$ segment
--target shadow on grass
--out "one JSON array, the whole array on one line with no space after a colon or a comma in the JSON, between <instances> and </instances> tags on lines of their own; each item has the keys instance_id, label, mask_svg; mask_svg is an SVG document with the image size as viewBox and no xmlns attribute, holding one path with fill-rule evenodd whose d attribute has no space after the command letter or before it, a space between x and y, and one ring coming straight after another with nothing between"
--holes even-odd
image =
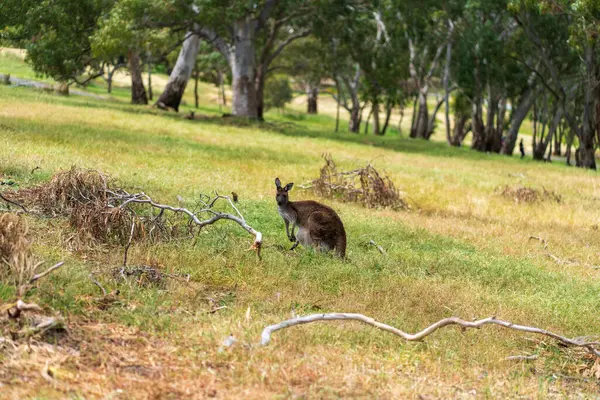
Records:
<instances>
[{"instance_id":1,"label":"shadow on grass","mask_svg":"<svg viewBox=\"0 0 600 400\"><path fill-rule=\"evenodd\" d=\"M315 116L287 114L276 116L265 121L250 120L246 118L224 117L218 113L217 109L205 106L193 109L186 105L180 113L164 111L150 106L137 106L126 103L118 99L102 100L78 97L64 97L51 94L41 94L30 89L18 88L19 96L25 98L29 97L38 102L42 96L47 102L58 103L75 107L112 110L139 115L146 115L159 116L179 121L183 120L190 111L195 111L196 117L188 123L196 123L238 127L242 128L246 127L274 132L290 137L303 137L330 140L387 149L404 153L422 154L435 157L459 158L477 161L485 161L493 159L501 159L505 161L522 162L523 160L492 154L477 152L465 147L461 148L451 147L444 143L435 142L419 139L402 138L396 135L379 136L341 132L327 132L321 129L312 129L295 121L301 121L309 124L314 118L319 125L327 125L329 119L334 126L334 118L327 116L319 115Z\"/></svg>"}]
</instances>

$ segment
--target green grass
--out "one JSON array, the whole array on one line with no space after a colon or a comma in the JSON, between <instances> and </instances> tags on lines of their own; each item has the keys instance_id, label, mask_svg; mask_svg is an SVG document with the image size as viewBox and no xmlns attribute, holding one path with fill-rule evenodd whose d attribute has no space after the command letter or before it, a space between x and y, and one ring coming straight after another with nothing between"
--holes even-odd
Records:
<instances>
[{"instance_id":1,"label":"green grass","mask_svg":"<svg viewBox=\"0 0 600 400\"><path fill-rule=\"evenodd\" d=\"M255 347L263 326L289 318L292 309L299 314L322 312L360 312L412 333L443 317L481 318L491 316L550 329L572 337L600 332L598 271L585 265L598 264L597 203L600 196L597 173L447 147L440 143L412 140L394 135L379 137L333 132L333 115L304 116L298 104L286 114L267 113L267 124L217 118L188 121L179 115L127 104L127 88L116 88L111 100L63 97L22 88L0 87L0 179L11 177L21 188L45 182L57 171L74 165L101 170L116 178L122 187L144 191L164 203L177 204L179 194L190 207L200 193L236 191L240 196L239 208L251 225L265 234L262 262L247 250L252 239L236 225L226 222L205 228L197 239L133 245L128 258L133 266L157 262L169 273L191 274L190 284L172 280L163 287L147 287L114 279L111 270L122 264L123 248L111 244L78 248L69 240L73 233L66 220L28 218L36 254L50 263L64 259L67 265L40 283L31 298L69 317L73 337L85 337L80 359L56 365L60 386L53 387L39 376L40 367L16 371L31 377L37 385L10 385L10 390L20 397L47 392L47 398L61 398L66 392L95 398L122 387L129 397L185 397L186 387L228 398L290 397L297 394L312 397L452 397L474 390L478 397L545 397L555 394L592 396L597 388L595 381L561 379L555 376L581 376L594 363L577 352L558 347L553 341L489 327L476 331L443 329L421 343L406 343L394 336L352 323L322 323L276 332L269 348ZM318 176L322 152L329 152L343 170L372 162L387 173L409 197L413 212L365 209L357 205L321 199L338 210L348 233L348 261L304 249L291 253L274 200L274 178L301 183ZM519 184L556 191L564 197L560 203L518 204L497 194L498 186ZM98 309L93 299L100 293L87 276L93 270L109 291L120 289L119 301L107 310ZM579 265L556 264L529 235L547 238L550 251L564 260L575 259ZM218 106L210 102L212 88L204 86L202 113L218 116ZM134 365L149 368L164 365L159 379L123 369ZM532 364L503 361L508 355L536 353L541 357ZM240 343L219 353L219 345L231 333ZM0 300L14 300L14 289L0 283ZM296 188L290 193L293 199L314 198L313 193ZM209 315L208 296L227 308ZM367 244L371 239L385 248L386 256ZM100 82L89 90L101 93Z\"/></svg>"}]
</instances>

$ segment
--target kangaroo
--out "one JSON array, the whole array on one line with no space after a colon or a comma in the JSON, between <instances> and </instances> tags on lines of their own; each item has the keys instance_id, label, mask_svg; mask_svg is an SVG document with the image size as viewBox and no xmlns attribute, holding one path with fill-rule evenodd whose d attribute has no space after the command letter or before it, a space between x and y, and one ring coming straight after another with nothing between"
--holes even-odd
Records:
<instances>
[{"instance_id":1,"label":"kangaroo","mask_svg":"<svg viewBox=\"0 0 600 400\"><path fill-rule=\"evenodd\" d=\"M278 206L278 211L285 223L286 233L290 241L295 242L291 249L292 250L300 244L306 247L311 246L326 251L335 250L336 254L342 258L345 258L346 243L346 236L344 227L340 218L334 210L327 206L311 200L307 201L299 201L293 202L289 200L288 192L292 189L294 183L289 183L283 188L278 177L275 181L276 187L276 199ZM296 225L298 228L297 237L294 232ZM288 225L292 224L291 231Z\"/></svg>"}]
</instances>

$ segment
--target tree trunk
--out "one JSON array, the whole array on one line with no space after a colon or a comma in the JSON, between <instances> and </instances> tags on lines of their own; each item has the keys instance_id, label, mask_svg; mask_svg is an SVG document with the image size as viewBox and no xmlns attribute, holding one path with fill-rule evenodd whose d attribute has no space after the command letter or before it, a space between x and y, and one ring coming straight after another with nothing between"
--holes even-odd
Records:
<instances>
[{"instance_id":1,"label":"tree trunk","mask_svg":"<svg viewBox=\"0 0 600 400\"><path fill-rule=\"evenodd\" d=\"M340 112L340 104L341 103L337 102L336 117L336 121L335 132L338 132L339 130Z\"/></svg>"},{"instance_id":2,"label":"tree trunk","mask_svg":"<svg viewBox=\"0 0 600 400\"><path fill-rule=\"evenodd\" d=\"M575 133L571 130L570 130L567 138L565 155L566 159L566 165L571 166L572 142L573 143L575 137Z\"/></svg>"},{"instance_id":3,"label":"tree trunk","mask_svg":"<svg viewBox=\"0 0 600 400\"><path fill-rule=\"evenodd\" d=\"M450 106L449 87L450 71L450 67L452 55L452 42L450 39L447 44L446 53L446 62L445 64L443 81L445 96L445 115L446 135L447 143L452 145L452 141L451 132L449 112Z\"/></svg>"},{"instance_id":4,"label":"tree trunk","mask_svg":"<svg viewBox=\"0 0 600 400\"><path fill-rule=\"evenodd\" d=\"M149 62L148 65L148 98L151 102L153 99L152 78L152 66Z\"/></svg>"},{"instance_id":5,"label":"tree trunk","mask_svg":"<svg viewBox=\"0 0 600 400\"><path fill-rule=\"evenodd\" d=\"M109 72L107 79L107 90L108 94L111 94L112 92L112 87L113 77L114 69L113 72Z\"/></svg>"},{"instance_id":6,"label":"tree trunk","mask_svg":"<svg viewBox=\"0 0 600 400\"><path fill-rule=\"evenodd\" d=\"M199 49L199 45L200 41L199 37L191 32L186 32L187 39L184 41L174 68L170 75L168 82L163 92L156 103L160 108L171 108L178 111L185 89L194 68Z\"/></svg>"},{"instance_id":7,"label":"tree trunk","mask_svg":"<svg viewBox=\"0 0 600 400\"><path fill-rule=\"evenodd\" d=\"M222 105L225 106L227 105L225 88L224 83L224 76L223 72L219 70L219 81L221 92L222 101Z\"/></svg>"},{"instance_id":8,"label":"tree trunk","mask_svg":"<svg viewBox=\"0 0 600 400\"><path fill-rule=\"evenodd\" d=\"M440 101L439 101L431 114L429 118L427 129L426 137L424 138L429 139L434 132L436 124L436 119L437 113L441 107L446 101L446 97L445 97ZM448 94L449 96L449 91Z\"/></svg>"},{"instance_id":9,"label":"tree trunk","mask_svg":"<svg viewBox=\"0 0 600 400\"><path fill-rule=\"evenodd\" d=\"M384 125L381 131L381 136L385 135L386 132L388 127L391 116L391 114L393 109L393 105L389 100L386 105L386 115Z\"/></svg>"},{"instance_id":10,"label":"tree trunk","mask_svg":"<svg viewBox=\"0 0 600 400\"><path fill-rule=\"evenodd\" d=\"M418 110L418 106L419 94L417 93L415 97L413 105L413 109L411 121L411 127L409 135L409 137L413 138L416 137L416 130L415 130L417 114Z\"/></svg>"},{"instance_id":11,"label":"tree trunk","mask_svg":"<svg viewBox=\"0 0 600 400\"><path fill-rule=\"evenodd\" d=\"M543 141L540 137L540 139L534 148L533 155L533 160L543 161L547 149L553 138L555 134L561 119L562 119L562 110L559 106L549 127L548 133Z\"/></svg>"},{"instance_id":12,"label":"tree trunk","mask_svg":"<svg viewBox=\"0 0 600 400\"><path fill-rule=\"evenodd\" d=\"M264 69L261 65L256 71L256 75L255 79L256 85L255 89L256 91L256 98L257 118L260 120L264 120L264 94L265 78ZM279 114L282 110L278 110Z\"/></svg>"},{"instance_id":13,"label":"tree trunk","mask_svg":"<svg viewBox=\"0 0 600 400\"><path fill-rule=\"evenodd\" d=\"M558 134L554 136L554 144L553 151L552 155L557 156L561 156L562 152L561 148L562 142L564 135L564 127L562 122L560 122L558 128Z\"/></svg>"},{"instance_id":14,"label":"tree trunk","mask_svg":"<svg viewBox=\"0 0 600 400\"><path fill-rule=\"evenodd\" d=\"M128 53L129 68L131 77L131 104L148 104L148 101L143 81L142 70L142 66L140 61L139 52L131 50Z\"/></svg>"},{"instance_id":15,"label":"tree trunk","mask_svg":"<svg viewBox=\"0 0 600 400\"><path fill-rule=\"evenodd\" d=\"M492 152L499 153L501 150L503 143L503 136L505 119L507 107L507 101L504 97L499 100L498 106L498 111L494 136L492 141L491 150Z\"/></svg>"},{"instance_id":16,"label":"tree trunk","mask_svg":"<svg viewBox=\"0 0 600 400\"><path fill-rule=\"evenodd\" d=\"M236 21L233 28L234 46L231 63L232 69L232 89L233 93L232 104L232 114L240 117L259 118L257 91L258 87L262 98L262 90L264 87L264 74L260 74L258 84L255 80L256 67L255 58L255 29L253 21L250 17Z\"/></svg>"},{"instance_id":17,"label":"tree trunk","mask_svg":"<svg viewBox=\"0 0 600 400\"><path fill-rule=\"evenodd\" d=\"M466 125L470 116L463 115L455 119L455 123L452 136L449 144L452 146L459 147L462 145L462 142L467 133L466 129Z\"/></svg>"},{"instance_id":18,"label":"tree trunk","mask_svg":"<svg viewBox=\"0 0 600 400\"><path fill-rule=\"evenodd\" d=\"M372 107L373 107L373 134L378 135L380 135L381 132L380 128L379 107L379 103L375 102Z\"/></svg>"},{"instance_id":19,"label":"tree trunk","mask_svg":"<svg viewBox=\"0 0 600 400\"><path fill-rule=\"evenodd\" d=\"M587 78L587 83L585 87L583 125L579 139L579 147L576 154L579 160L578 166L589 169L596 169L595 156L595 133L597 124L596 103L598 88L598 74L596 63L596 54L594 44L588 43L585 48L585 58Z\"/></svg>"},{"instance_id":20,"label":"tree trunk","mask_svg":"<svg viewBox=\"0 0 600 400\"><path fill-rule=\"evenodd\" d=\"M373 109L371 109L367 117L366 123L365 124L364 133L365 135L368 134L368 130L370 122L371 117L373 113Z\"/></svg>"},{"instance_id":21,"label":"tree trunk","mask_svg":"<svg viewBox=\"0 0 600 400\"><path fill-rule=\"evenodd\" d=\"M199 99L198 88L199 74L197 70L197 68L193 74L194 80L194 90L195 108L198 109L199 107Z\"/></svg>"},{"instance_id":22,"label":"tree trunk","mask_svg":"<svg viewBox=\"0 0 600 400\"><path fill-rule=\"evenodd\" d=\"M429 117L428 113L427 100L428 87L426 86L420 89L418 99L418 109L417 114L414 125L411 129L411 138L428 138Z\"/></svg>"},{"instance_id":23,"label":"tree trunk","mask_svg":"<svg viewBox=\"0 0 600 400\"><path fill-rule=\"evenodd\" d=\"M351 110L349 124L349 128L350 132L358 133L360 129L361 112L360 108L358 104L353 104L353 108Z\"/></svg>"},{"instance_id":24,"label":"tree trunk","mask_svg":"<svg viewBox=\"0 0 600 400\"><path fill-rule=\"evenodd\" d=\"M484 127L482 117L482 110L481 99L478 94L474 101L472 107L472 131L473 133L472 148L479 151L485 151L485 144L486 144Z\"/></svg>"},{"instance_id":25,"label":"tree trunk","mask_svg":"<svg viewBox=\"0 0 600 400\"><path fill-rule=\"evenodd\" d=\"M319 89L318 85L313 85L312 83L308 83L306 88L307 98L307 114L318 114L318 95Z\"/></svg>"},{"instance_id":26,"label":"tree trunk","mask_svg":"<svg viewBox=\"0 0 600 400\"><path fill-rule=\"evenodd\" d=\"M520 127L522 124L534 103L538 93L534 87L530 87L521 98L518 106L513 112L507 136L503 144L502 154L512 156L515 148Z\"/></svg>"}]
</instances>

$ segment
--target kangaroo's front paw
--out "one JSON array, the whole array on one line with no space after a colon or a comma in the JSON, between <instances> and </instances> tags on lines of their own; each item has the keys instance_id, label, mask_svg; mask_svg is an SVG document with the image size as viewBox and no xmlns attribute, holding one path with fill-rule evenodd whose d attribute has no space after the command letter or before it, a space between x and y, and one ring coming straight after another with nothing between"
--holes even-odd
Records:
<instances>
[{"instance_id":1,"label":"kangaroo's front paw","mask_svg":"<svg viewBox=\"0 0 600 400\"><path fill-rule=\"evenodd\" d=\"M292 247L291 246L290 251L292 251L299 245L299 241L296 241Z\"/></svg>"},{"instance_id":2,"label":"kangaroo's front paw","mask_svg":"<svg viewBox=\"0 0 600 400\"><path fill-rule=\"evenodd\" d=\"M295 235L291 234L293 235L291 235L288 237L290 241L291 242L295 242L297 241L297 237L296 239Z\"/></svg>"}]
</instances>

